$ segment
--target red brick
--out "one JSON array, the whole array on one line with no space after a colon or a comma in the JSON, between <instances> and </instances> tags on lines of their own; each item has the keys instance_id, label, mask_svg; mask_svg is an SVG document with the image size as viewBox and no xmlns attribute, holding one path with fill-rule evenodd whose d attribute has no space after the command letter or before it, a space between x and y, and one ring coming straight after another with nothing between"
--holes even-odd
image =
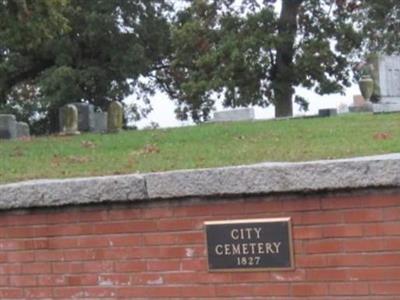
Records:
<instances>
[{"instance_id":1,"label":"red brick","mask_svg":"<svg viewBox=\"0 0 400 300\"><path fill-rule=\"evenodd\" d=\"M395 281L397 282L389 282L371 283L370 286L370 291L372 295L400 295L400 281Z\"/></svg>"},{"instance_id":2,"label":"red brick","mask_svg":"<svg viewBox=\"0 0 400 300\"><path fill-rule=\"evenodd\" d=\"M307 297L318 296L324 296L328 295L328 285L324 283L305 283L303 284L296 284L292 285L292 295L295 296Z\"/></svg>"},{"instance_id":3,"label":"red brick","mask_svg":"<svg viewBox=\"0 0 400 300\"><path fill-rule=\"evenodd\" d=\"M385 208L383 212L383 220L388 221L396 221L400 220L400 207L392 207L388 208Z\"/></svg>"},{"instance_id":4,"label":"red brick","mask_svg":"<svg viewBox=\"0 0 400 300\"><path fill-rule=\"evenodd\" d=\"M334 269L327 268L323 269L315 269L307 270L306 280L310 282L319 281L327 282L325 281L346 281L347 279L347 271L343 269Z\"/></svg>"},{"instance_id":5,"label":"red brick","mask_svg":"<svg viewBox=\"0 0 400 300\"><path fill-rule=\"evenodd\" d=\"M299 224L306 225L311 225L332 224L339 224L343 223L343 212L331 211L319 211L317 212L305 212L301 214L300 219L297 223Z\"/></svg>"},{"instance_id":6,"label":"red brick","mask_svg":"<svg viewBox=\"0 0 400 300\"><path fill-rule=\"evenodd\" d=\"M231 276L231 281L239 284L242 283L249 283L266 282L271 280L271 273L249 272L240 272L238 273L232 273Z\"/></svg>"},{"instance_id":7,"label":"red brick","mask_svg":"<svg viewBox=\"0 0 400 300\"><path fill-rule=\"evenodd\" d=\"M219 203L213 206L211 210L211 215L218 216L230 216L239 215L243 214L243 203L241 202L231 202L229 203Z\"/></svg>"},{"instance_id":8,"label":"red brick","mask_svg":"<svg viewBox=\"0 0 400 300\"><path fill-rule=\"evenodd\" d=\"M232 297L236 297L240 296L245 297L251 297L255 295L256 294L255 287L252 285L222 285L222 284L216 286L216 295L220 297L227 297L225 298Z\"/></svg>"},{"instance_id":9,"label":"red brick","mask_svg":"<svg viewBox=\"0 0 400 300\"><path fill-rule=\"evenodd\" d=\"M111 247L113 248L95 249L93 250L94 254L93 256L93 260L124 260L128 259L139 258L143 256L146 252L146 248L139 248L119 247Z\"/></svg>"},{"instance_id":10,"label":"red brick","mask_svg":"<svg viewBox=\"0 0 400 300\"><path fill-rule=\"evenodd\" d=\"M95 258L95 249L69 249L64 251L64 257L65 261L83 261L94 260Z\"/></svg>"},{"instance_id":11,"label":"red brick","mask_svg":"<svg viewBox=\"0 0 400 300\"><path fill-rule=\"evenodd\" d=\"M176 238L176 242L179 244L189 245L198 244L202 244L202 246L205 242L205 236L203 232L189 232L185 233L177 234Z\"/></svg>"},{"instance_id":12,"label":"red brick","mask_svg":"<svg viewBox=\"0 0 400 300\"><path fill-rule=\"evenodd\" d=\"M115 265L115 271L118 272L142 272L146 270L146 263L145 261L141 261L137 260L139 261L132 261L116 262Z\"/></svg>"},{"instance_id":13,"label":"red brick","mask_svg":"<svg viewBox=\"0 0 400 300\"><path fill-rule=\"evenodd\" d=\"M49 240L49 248L52 249L62 249L75 248L78 246L78 242L76 238L54 238Z\"/></svg>"},{"instance_id":14,"label":"red brick","mask_svg":"<svg viewBox=\"0 0 400 300\"><path fill-rule=\"evenodd\" d=\"M57 274L76 273L82 273L84 270L83 263L79 262L64 262L60 263L52 263L52 265L53 273Z\"/></svg>"},{"instance_id":15,"label":"red brick","mask_svg":"<svg viewBox=\"0 0 400 300\"><path fill-rule=\"evenodd\" d=\"M100 286L107 287L111 287L124 286L131 285L132 283L130 274L106 274L98 276L97 277L97 284Z\"/></svg>"},{"instance_id":16,"label":"red brick","mask_svg":"<svg viewBox=\"0 0 400 300\"><path fill-rule=\"evenodd\" d=\"M255 286L254 291L254 295L257 296L265 296L288 296L290 289L289 285L288 284L268 283L269 284L257 285Z\"/></svg>"},{"instance_id":17,"label":"red brick","mask_svg":"<svg viewBox=\"0 0 400 300\"><path fill-rule=\"evenodd\" d=\"M141 216L142 218L147 219L155 219L168 218L172 216L173 216L173 212L171 208L167 207L163 207L159 208L151 208L143 210L143 214Z\"/></svg>"},{"instance_id":18,"label":"red brick","mask_svg":"<svg viewBox=\"0 0 400 300\"><path fill-rule=\"evenodd\" d=\"M387 251L396 250L400 250L400 239L398 238L388 238L383 241L384 247L385 250Z\"/></svg>"},{"instance_id":19,"label":"red brick","mask_svg":"<svg viewBox=\"0 0 400 300\"><path fill-rule=\"evenodd\" d=\"M172 220L160 220L158 223L158 229L161 231L174 231L191 230L200 229L199 222L193 219L176 219Z\"/></svg>"},{"instance_id":20,"label":"red brick","mask_svg":"<svg viewBox=\"0 0 400 300\"><path fill-rule=\"evenodd\" d=\"M243 206L243 212L248 213L259 213L264 214L282 212L283 210L283 201L274 201L262 200L256 201L246 200L242 206Z\"/></svg>"},{"instance_id":21,"label":"red brick","mask_svg":"<svg viewBox=\"0 0 400 300\"><path fill-rule=\"evenodd\" d=\"M35 237L35 229L32 227L11 227L6 229L7 231L7 236L10 238L31 238Z\"/></svg>"},{"instance_id":22,"label":"red brick","mask_svg":"<svg viewBox=\"0 0 400 300\"><path fill-rule=\"evenodd\" d=\"M113 272L114 268L114 266L113 262L109 261L103 261L99 260L101 261L96 261L86 262L82 263L82 268L85 273L109 273Z\"/></svg>"},{"instance_id":23,"label":"red brick","mask_svg":"<svg viewBox=\"0 0 400 300\"><path fill-rule=\"evenodd\" d=\"M367 258L366 256L357 254L345 253L346 254L334 255L330 255L326 257L326 264L327 266L336 267L341 267L358 266L362 266L366 264Z\"/></svg>"},{"instance_id":24,"label":"red brick","mask_svg":"<svg viewBox=\"0 0 400 300\"><path fill-rule=\"evenodd\" d=\"M11 252L7 253L7 261L11 263L14 262L21 262L19 263L26 262L30 262L34 261L35 255L34 257L34 252L30 251L29 252L23 251L25 252Z\"/></svg>"},{"instance_id":25,"label":"red brick","mask_svg":"<svg viewBox=\"0 0 400 300\"><path fill-rule=\"evenodd\" d=\"M17 299L17 298L21 299L24 297L23 294L23 289L17 288L0 288L0 299Z\"/></svg>"},{"instance_id":26,"label":"red brick","mask_svg":"<svg viewBox=\"0 0 400 300\"><path fill-rule=\"evenodd\" d=\"M181 264L182 271L194 271L207 270L208 266L208 264L206 260L205 259L197 258L195 259L183 260Z\"/></svg>"},{"instance_id":27,"label":"red brick","mask_svg":"<svg viewBox=\"0 0 400 300\"><path fill-rule=\"evenodd\" d=\"M296 239L304 240L309 239L317 239L321 238L323 233L321 227L313 227L307 226L309 227L294 227L293 232L293 237Z\"/></svg>"},{"instance_id":28,"label":"red brick","mask_svg":"<svg viewBox=\"0 0 400 300\"><path fill-rule=\"evenodd\" d=\"M367 239L363 238L365 239L359 239L349 240L344 243L344 247L345 251L350 252L366 252L381 251L385 249L385 240L381 239Z\"/></svg>"},{"instance_id":29,"label":"red brick","mask_svg":"<svg viewBox=\"0 0 400 300\"><path fill-rule=\"evenodd\" d=\"M79 211L78 216L77 218L80 223L89 222L94 222L107 221L108 217L108 211L104 210L90 210L88 211Z\"/></svg>"},{"instance_id":30,"label":"red brick","mask_svg":"<svg viewBox=\"0 0 400 300\"><path fill-rule=\"evenodd\" d=\"M129 246L133 247L142 246L143 244L143 236L138 234L130 234L126 235L108 236L107 240L110 245L118 247L121 246Z\"/></svg>"},{"instance_id":31,"label":"red brick","mask_svg":"<svg viewBox=\"0 0 400 300\"><path fill-rule=\"evenodd\" d=\"M0 249L3 250L25 250L28 248L26 242L23 240L11 240L9 239L7 240L4 239L0 241Z\"/></svg>"},{"instance_id":32,"label":"red brick","mask_svg":"<svg viewBox=\"0 0 400 300\"><path fill-rule=\"evenodd\" d=\"M87 287L83 288L83 294L85 298L92 298L97 299L114 297L116 293L116 289L114 288L106 287L97 286L93 287Z\"/></svg>"},{"instance_id":33,"label":"red brick","mask_svg":"<svg viewBox=\"0 0 400 300\"><path fill-rule=\"evenodd\" d=\"M324 240L312 241L308 242L305 246L305 249L307 253L335 253L342 252L343 250L343 242L338 240L335 240L328 239Z\"/></svg>"},{"instance_id":34,"label":"red brick","mask_svg":"<svg viewBox=\"0 0 400 300\"><path fill-rule=\"evenodd\" d=\"M212 212L213 208L209 205L189 205L191 206L186 206L178 207L174 209L174 216L177 217L185 217L204 216L208 216L212 215Z\"/></svg>"},{"instance_id":35,"label":"red brick","mask_svg":"<svg viewBox=\"0 0 400 300\"><path fill-rule=\"evenodd\" d=\"M395 278L400 278L400 268L398 267L392 268L384 267L377 267L373 268L354 268L350 269L347 271L349 279L354 280L362 281L371 280L384 280L389 281Z\"/></svg>"},{"instance_id":36,"label":"red brick","mask_svg":"<svg viewBox=\"0 0 400 300\"><path fill-rule=\"evenodd\" d=\"M319 267L326 266L327 262L327 256L325 255L301 255L295 257L295 263L297 267L305 268L312 267Z\"/></svg>"},{"instance_id":37,"label":"red brick","mask_svg":"<svg viewBox=\"0 0 400 300\"><path fill-rule=\"evenodd\" d=\"M78 210L66 210L62 212L55 212L46 214L46 223L49 224L62 224L67 223L65 224L75 223L79 221L79 217L80 213Z\"/></svg>"},{"instance_id":38,"label":"red brick","mask_svg":"<svg viewBox=\"0 0 400 300\"><path fill-rule=\"evenodd\" d=\"M179 260L154 260L150 261L147 261L147 268L145 268L149 271L178 271L180 270L180 266L181 264Z\"/></svg>"},{"instance_id":39,"label":"red brick","mask_svg":"<svg viewBox=\"0 0 400 300\"><path fill-rule=\"evenodd\" d=\"M29 286L33 287L36 286L37 282L37 280L35 276L23 275L13 275L15 276L10 276L9 281L10 286L13 287L25 287Z\"/></svg>"},{"instance_id":40,"label":"red brick","mask_svg":"<svg viewBox=\"0 0 400 300\"><path fill-rule=\"evenodd\" d=\"M48 263L24 263L22 266L22 273L27 274L44 274L51 273L51 265Z\"/></svg>"},{"instance_id":41,"label":"red brick","mask_svg":"<svg viewBox=\"0 0 400 300\"><path fill-rule=\"evenodd\" d=\"M53 275L41 275L37 276L38 284L40 286L46 286L50 287L55 286L61 286L66 285L67 281L66 282L66 277L63 275L55 275L51 274Z\"/></svg>"},{"instance_id":42,"label":"red brick","mask_svg":"<svg viewBox=\"0 0 400 300\"><path fill-rule=\"evenodd\" d=\"M28 299L36 299L34 298L41 299L51 299L53 295L52 290L52 288L36 287L34 288L25 288L24 291L25 297Z\"/></svg>"},{"instance_id":43,"label":"red brick","mask_svg":"<svg viewBox=\"0 0 400 300\"><path fill-rule=\"evenodd\" d=\"M400 223L381 223L377 224L373 224L365 225L364 228L364 235L367 236L400 236Z\"/></svg>"},{"instance_id":44,"label":"red brick","mask_svg":"<svg viewBox=\"0 0 400 300\"><path fill-rule=\"evenodd\" d=\"M157 223L154 221L132 221L128 222L108 223L97 224L94 228L94 233L99 234L110 234L127 233L146 232L157 231Z\"/></svg>"},{"instance_id":45,"label":"red brick","mask_svg":"<svg viewBox=\"0 0 400 300\"><path fill-rule=\"evenodd\" d=\"M329 285L329 289L330 295L335 296L347 296L364 295L368 295L369 293L369 288L367 283L362 283L352 282L350 283L330 283Z\"/></svg>"},{"instance_id":46,"label":"red brick","mask_svg":"<svg viewBox=\"0 0 400 300\"><path fill-rule=\"evenodd\" d=\"M186 286L181 288L180 293L180 297L185 297L190 298L197 297L195 298L202 297L208 298L211 297L215 297L216 295L215 287L214 286L210 284L211 285L193 286Z\"/></svg>"},{"instance_id":47,"label":"red brick","mask_svg":"<svg viewBox=\"0 0 400 300\"><path fill-rule=\"evenodd\" d=\"M306 277L306 273L305 270L297 269L297 270L281 272L275 272L271 273L271 277L273 281L289 282L304 281Z\"/></svg>"},{"instance_id":48,"label":"red brick","mask_svg":"<svg viewBox=\"0 0 400 300\"><path fill-rule=\"evenodd\" d=\"M157 287L152 286L148 287L132 287L122 288L118 289L117 293L118 297L135 297L154 298L158 298L179 297L181 288L179 287L168 287L170 286L162 287Z\"/></svg>"},{"instance_id":49,"label":"red brick","mask_svg":"<svg viewBox=\"0 0 400 300\"><path fill-rule=\"evenodd\" d=\"M9 282L9 276L4 276L0 275L0 287L8 287L10 283Z\"/></svg>"},{"instance_id":50,"label":"red brick","mask_svg":"<svg viewBox=\"0 0 400 300\"><path fill-rule=\"evenodd\" d=\"M64 255L62 251L53 250L51 251L43 250L45 251L36 251L35 254L35 261L63 261L64 257Z\"/></svg>"},{"instance_id":51,"label":"red brick","mask_svg":"<svg viewBox=\"0 0 400 300\"><path fill-rule=\"evenodd\" d=\"M341 225L337 226L325 226L323 229L323 237L333 238L335 237L339 238L340 237L361 237L363 234L363 227L359 225Z\"/></svg>"},{"instance_id":52,"label":"red brick","mask_svg":"<svg viewBox=\"0 0 400 300\"><path fill-rule=\"evenodd\" d=\"M4 221L6 221L2 224L9 226L35 225L46 224L47 220L47 215L45 214L34 214L30 212L27 212L29 211L17 214L12 214L12 213L6 216L5 217Z\"/></svg>"},{"instance_id":53,"label":"red brick","mask_svg":"<svg viewBox=\"0 0 400 300\"><path fill-rule=\"evenodd\" d=\"M71 299L80 298L84 298L85 296L85 294L83 292L82 287L57 287L53 289L53 296L56 298Z\"/></svg>"},{"instance_id":54,"label":"red brick","mask_svg":"<svg viewBox=\"0 0 400 300\"><path fill-rule=\"evenodd\" d=\"M144 236L144 244L147 245L172 245L177 243L177 236L173 234L160 234L156 233L158 234L148 234Z\"/></svg>"},{"instance_id":55,"label":"red brick","mask_svg":"<svg viewBox=\"0 0 400 300\"><path fill-rule=\"evenodd\" d=\"M344 219L346 223L365 223L372 222L381 221L383 217L383 213L381 209L357 209L359 210L355 210L349 211L344 213Z\"/></svg>"},{"instance_id":56,"label":"red brick","mask_svg":"<svg viewBox=\"0 0 400 300\"><path fill-rule=\"evenodd\" d=\"M319 210L320 208L320 200L318 199L294 199L292 200L287 200L283 201L282 209L289 212L294 211L304 211Z\"/></svg>"},{"instance_id":57,"label":"red brick","mask_svg":"<svg viewBox=\"0 0 400 300\"><path fill-rule=\"evenodd\" d=\"M17 274L21 273L22 268L22 264L0 264L0 274Z\"/></svg>"},{"instance_id":58,"label":"red brick","mask_svg":"<svg viewBox=\"0 0 400 300\"><path fill-rule=\"evenodd\" d=\"M96 285L97 283L98 276L96 275L91 275L83 274L81 275L70 275L66 276L66 281L68 286L87 286Z\"/></svg>"},{"instance_id":59,"label":"red brick","mask_svg":"<svg viewBox=\"0 0 400 300\"><path fill-rule=\"evenodd\" d=\"M108 216L110 220L136 220L141 219L143 215L143 211L141 209L133 208L130 208L126 209L114 209L110 211L109 212Z\"/></svg>"}]
</instances>

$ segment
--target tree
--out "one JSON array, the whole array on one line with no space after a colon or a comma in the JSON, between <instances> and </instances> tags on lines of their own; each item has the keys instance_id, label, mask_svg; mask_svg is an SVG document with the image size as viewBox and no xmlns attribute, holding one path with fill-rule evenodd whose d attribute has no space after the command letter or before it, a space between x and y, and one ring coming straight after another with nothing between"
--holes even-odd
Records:
<instances>
[{"instance_id":1,"label":"tree","mask_svg":"<svg viewBox=\"0 0 400 300\"><path fill-rule=\"evenodd\" d=\"M368 52L383 52L387 53L400 52L400 2L396 0L382 0L378 1L370 0L359 1L353 0L352 3L353 8L358 11L354 16L358 26L362 31L364 38L364 49Z\"/></svg>"},{"instance_id":2,"label":"tree","mask_svg":"<svg viewBox=\"0 0 400 300\"><path fill-rule=\"evenodd\" d=\"M133 93L138 86L140 77L145 76L160 64L168 49L169 42L168 23L165 15L169 8L165 0L71 0L67 2L60 0L10 0L2 2L2 12L17 26L13 32L20 33L31 28L30 24L48 15L49 9L54 9L56 18L48 18L38 24L38 28L48 28L50 22L60 21L65 29L49 33L34 30L28 35L33 42L28 44L22 38L14 40L12 34L7 35L7 24L1 28L1 33L7 36L0 60L1 82L0 90L4 96L2 102L8 104L15 104L16 99L20 98L22 102L28 101L22 92L28 86L35 91L36 97L46 109L45 115L52 129L57 130L57 112L59 107L67 103L85 101L105 109L111 100L121 100ZM56 9L51 5L60 2Z\"/></svg>"},{"instance_id":3,"label":"tree","mask_svg":"<svg viewBox=\"0 0 400 300\"><path fill-rule=\"evenodd\" d=\"M158 72L157 79L160 85L171 97L178 100L178 113L182 119L189 116L198 121L207 119L214 103L214 95L224 96L224 105L232 107L252 105L257 104L262 106L275 105L276 117L292 116L292 100L296 87L301 86L314 89L319 94L339 92L346 86L350 85L349 57L352 51L360 46L361 40L353 25L349 3L336 3L331 0L283 0L280 14L275 13L275 1L266 1L260 6L257 0L242 0L240 7L234 0L195 0L178 14L172 30L172 39L173 51L166 66ZM296 96L294 100L304 105L306 100Z\"/></svg>"}]
</instances>

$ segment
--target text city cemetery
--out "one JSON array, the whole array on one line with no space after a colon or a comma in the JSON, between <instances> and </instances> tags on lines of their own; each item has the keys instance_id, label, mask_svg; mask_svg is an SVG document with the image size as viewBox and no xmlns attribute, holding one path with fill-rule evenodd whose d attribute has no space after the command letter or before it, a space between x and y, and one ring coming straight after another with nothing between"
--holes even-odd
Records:
<instances>
[{"instance_id":1,"label":"text city cemetery","mask_svg":"<svg viewBox=\"0 0 400 300\"><path fill-rule=\"evenodd\" d=\"M289 269L293 268L293 254L292 247L290 218L282 218L278 219L267 219L245 220L205 222L207 238L208 261L210 271L241 270L278 269Z\"/></svg>"}]
</instances>

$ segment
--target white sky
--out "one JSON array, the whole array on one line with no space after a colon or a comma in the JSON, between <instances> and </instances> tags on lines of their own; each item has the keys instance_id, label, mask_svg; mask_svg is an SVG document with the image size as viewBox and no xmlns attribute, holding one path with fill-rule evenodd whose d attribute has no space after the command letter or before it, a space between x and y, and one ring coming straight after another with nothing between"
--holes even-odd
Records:
<instances>
[{"instance_id":1,"label":"white sky","mask_svg":"<svg viewBox=\"0 0 400 300\"><path fill-rule=\"evenodd\" d=\"M305 98L309 103L309 111L305 113L299 111L299 108L295 103L294 108L294 115L311 115L318 114L318 110L324 108L338 108L341 104L351 105L353 101L353 96L360 94L357 84L353 86L345 90L345 95L335 94L321 96L309 90L302 88L297 88L296 90L297 94ZM165 95L161 93L157 93L151 100L153 110L147 117L147 118L135 123L138 128L142 128L148 126L153 122L157 123L161 127L176 127L190 125L194 123L187 121L183 122L176 119L174 111L175 107L174 103ZM274 117L274 108L272 105L267 108L255 107L256 117L258 119L270 119ZM277 1L276 6L276 12L279 13L281 6L281 1ZM217 102L216 110L231 109L229 108L223 108L221 104Z\"/></svg>"},{"instance_id":2,"label":"white sky","mask_svg":"<svg viewBox=\"0 0 400 300\"><path fill-rule=\"evenodd\" d=\"M311 115L318 114L318 110L324 108L337 108L342 104L351 105L353 101L353 95L360 95L359 88L355 85L348 89L346 89L346 95L334 94L321 96L303 88L297 89L297 94L302 96L310 102L309 111L305 113L304 112L300 112L296 104L294 108L294 115ZM153 110L147 117L147 118L135 123L138 128L142 128L148 126L153 122L157 123L162 127L176 127L190 125L194 123L187 121L183 122L176 119L174 111L175 107L174 103L165 95L161 93L158 93L151 99ZM255 106L256 119L270 119L274 117L274 108L272 105L267 108L263 108ZM229 108L223 108L221 104L217 104L216 110L231 109Z\"/></svg>"}]
</instances>

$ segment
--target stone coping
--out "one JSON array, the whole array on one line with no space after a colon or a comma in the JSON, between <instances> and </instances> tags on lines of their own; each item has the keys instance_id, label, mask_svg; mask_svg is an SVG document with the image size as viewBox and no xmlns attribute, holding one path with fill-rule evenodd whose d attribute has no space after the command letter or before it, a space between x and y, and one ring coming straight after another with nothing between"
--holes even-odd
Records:
<instances>
[{"instance_id":1,"label":"stone coping","mask_svg":"<svg viewBox=\"0 0 400 300\"><path fill-rule=\"evenodd\" d=\"M39 180L0 185L0 210L23 208L44 207L109 202L146 201L160 199L173 199L189 197L198 197L271 194L276 193L311 192L369 188L400 187L400 153L394 154L346 159L290 163L263 163L252 165L207 169L173 171L169 172L86 178L79 178L60 180Z\"/></svg>"}]
</instances>

